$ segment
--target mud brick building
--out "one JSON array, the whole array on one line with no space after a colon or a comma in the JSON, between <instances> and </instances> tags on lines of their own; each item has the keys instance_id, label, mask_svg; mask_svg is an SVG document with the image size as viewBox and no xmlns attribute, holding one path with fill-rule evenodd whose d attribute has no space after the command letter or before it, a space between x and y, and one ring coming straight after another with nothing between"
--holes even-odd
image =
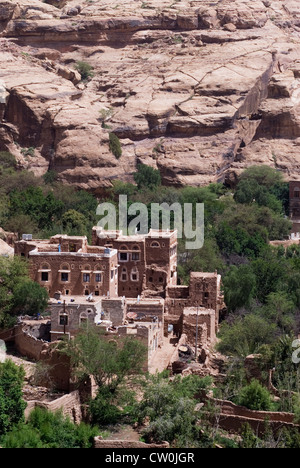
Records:
<instances>
[{"instance_id":1,"label":"mud brick building","mask_svg":"<svg viewBox=\"0 0 300 468\"><path fill-rule=\"evenodd\" d=\"M223 294L221 288L221 276L217 272L213 273L201 272L192 272L190 275L190 281L188 286L177 285L168 287L166 292L165 309L165 329L170 325L172 325L176 334L181 335L183 331L183 326L184 310L188 308L196 308L198 307L214 311L215 329L210 331L215 334L217 332L219 321L219 313L224 304Z\"/></svg>"},{"instance_id":2,"label":"mud brick building","mask_svg":"<svg viewBox=\"0 0 300 468\"><path fill-rule=\"evenodd\" d=\"M86 297L80 296L68 301L68 297L61 298L57 301L53 300L49 303L49 308L51 312L51 341L56 341L65 336L69 338L72 336L76 335L81 328L86 325L94 325L97 321L101 320L101 300L99 299L93 302L88 301Z\"/></svg>"},{"instance_id":3,"label":"mud brick building","mask_svg":"<svg viewBox=\"0 0 300 468\"><path fill-rule=\"evenodd\" d=\"M48 292L50 297L54 297L57 292L67 296L76 295L88 296L92 294L96 296L104 296L112 298L118 296L118 256L116 250L93 246L88 246L86 237L74 237L58 235L48 240L23 240L15 243L15 255L19 255L27 258L30 262L30 274L32 279L45 287Z\"/></svg>"},{"instance_id":4,"label":"mud brick building","mask_svg":"<svg viewBox=\"0 0 300 468\"><path fill-rule=\"evenodd\" d=\"M127 236L123 235L122 231L105 231L98 227L94 227L92 235L92 244L98 246L102 246L117 250L118 252L119 271L118 286L119 295L125 296L131 298L144 294L151 295L160 295L164 297L167 286L177 285L177 231L158 231L152 230L146 235L139 235Z\"/></svg>"},{"instance_id":5,"label":"mud brick building","mask_svg":"<svg viewBox=\"0 0 300 468\"><path fill-rule=\"evenodd\" d=\"M57 235L48 240L32 240L30 235L15 243L15 254L29 259L31 278L47 289L50 297L49 309L51 313L51 341L60 339L62 335L74 336L86 322L103 328L106 335L120 338L131 335L144 342L148 348L148 366L155 358L156 352L173 333L179 337L184 333L194 344L196 328L199 345L214 344L218 327L220 310L223 306L223 296L221 290L221 277L218 273L192 272L188 286L177 285L177 231L151 231L146 235L125 236L121 231L105 231L95 226L92 232L92 245L88 244L86 237Z\"/></svg>"}]
</instances>

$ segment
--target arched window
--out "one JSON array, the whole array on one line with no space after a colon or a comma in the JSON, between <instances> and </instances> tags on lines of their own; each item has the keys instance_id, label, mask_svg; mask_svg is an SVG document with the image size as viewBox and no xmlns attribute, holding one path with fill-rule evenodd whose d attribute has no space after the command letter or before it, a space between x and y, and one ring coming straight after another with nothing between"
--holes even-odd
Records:
<instances>
[{"instance_id":1,"label":"arched window","mask_svg":"<svg viewBox=\"0 0 300 468\"><path fill-rule=\"evenodd\" d=\"M132 267L131 274L131 281L138 281L139 279L139 273L137 268L135 266L133 269Z\"/></svg>"},{"instance_id":2,"label":"arched window","mask_svg":"<svg viewBox=\"0 0 300 468\"><path fill-rule=\"evenodd\" d=\"M151 243L151 247L154 248L159 248L160 246L160 244L156 241L155 241Z\"/></svg>"},{"instance_id":3,"label":"arched window","mask_svg":"<svg viewBox=\"0 0 300 468\"><path fill-rule=\"evenodd\" d=\"M132 261L139 261L140 259L140 249L138 245L134 245L132 248L133 251L131 255L132 255Z\"/></svg>"},{"instance_id":4,"label":"arched window","mask_svg":"<svg viewBox=\"0 0 300 468\"><path fill-rule=\"evenodd\" d=\"M61 282L66 283L64 282L69 282L70 278L70 272L71 274L70 265L66 263L65 263L61 265L60 268L59 272L61 276Z\"/></svg>"},{"instance_id":5,"label":"arched window","mask_svg":"<svg viewBox=\"0 0 300 468\"><path fill-rule=\"evenodd\" d=\"M128 281L128 277L127 268L123 267L125 268L122 268L121 277L121 281Z\"/></svg>"},{"instance_id":6,"label":"arched window","mask_svg":"<svg viewBox=\"0 0 300 468\"><path fill-rule=\"evenodd\" d=\"M44 283L49 282L49 278L51 271L50 265L47 263L43 263L45 264L42 264L39 271L40 275L40 281Z\"/></svg>"},{"instance_id":7,"label":"arched window","mask_svg":"<svg viewBox=\"0 0 300 468\"><path fill-rule=\"evenodd\" d=\"M85 324L87 324L88 320L88 313L86 312L82 312L79 317L79 323L80 325Z\"/></svg>"}]
</instances>

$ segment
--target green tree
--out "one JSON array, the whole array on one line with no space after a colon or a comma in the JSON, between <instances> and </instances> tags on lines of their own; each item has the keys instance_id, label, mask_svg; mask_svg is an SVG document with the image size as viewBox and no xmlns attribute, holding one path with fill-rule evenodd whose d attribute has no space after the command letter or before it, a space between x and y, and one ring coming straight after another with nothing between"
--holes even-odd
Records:
<instances>
[{"instance_id":1,"label":"green tree","mask_svg":"<svg viewBox=\"0 0 300 468\"><path fill-rule=\"evenodd\" d=\"M122 149L120 141L118 137L115 133L111 132L109 134L109 148L113 155L118 159L121 157L122 153Z\"/></svg>"},{"instance_id":2,"label":"green tree","mask_svg":"<svg viewBox=\"0 0 300 468\"><path fill-rule=\"evenodd\" d=\"M260 384L260 382L255 379L253 379L250 384L241 389L238 399L238 403L242 406L244 406L249 409L253 410L266 411L270 411L272 407L272 403L271 396L267 389Z\"/></svg>"},{"instance_id":3,"label":"green tree","mask_svg":"<svg viewBox=\"0 0 300 468\"><path fill-rule=\"evenodd\" d=\"M17 164L15 157L10 153L5 151L1 151L0 154L0 168L4 169L11 168L16 168Z\"/></svg>"},{"instance_id":4,"label":"green tree","mask_svg":"<svg viewBox=\"0 0 300 468\"><path fill-rule=\"evenodd\" d=\"M242 425L241 438L239 445L239 448L248 449L250 449L257 448L259 441L259 440L255 435L249 423L246 423Z\"/></svg>"},{"instance_id":5,"label":"green tree","mask_svg":"<svg viewBox=\"0 0 300 468\"><path fill-rule=\"evenodd\" d=\"M71 209L63 214L61 220L64 231L69 235L77 235L82 236L86 234L87 232L86 220L85 216L81 213L73 209Z\"/></svg>"},{"instance_id":6,"label":"green tree","mask_svg":"<svg viewBox=\"0 0 300 468\"><path fill-rule=\"evenodd\" d=\"M145 188L149 188L153 190L157 186L161 185L161 178L160 173L158 170L154 169L151 167L143 164L139 164L137 170L137 171L134 175L134 179L137 185L139 190L141 190Z\"/></svg>"},{"instance_id":7,"label":"green tree","mask_svg":"<svg viewBox=\"0 0 300 468\"><path fill-rule=\"evenodd\" d=\"M26 405L22 398L22 391L25 374L23 367L17 367L11 360L7 360L3 363L0 363L0 436L11 430L13 426L24 420L24 412Z\"/></svg>"},{"instance_id":8,"label":"green tree","mask_svg":"<svg viewBox=\"0 0 300 468\"><path fill-rule=\"evenodd\" d=\"M64 207L60 201L56 199L53 192L44 193L41 187L30 187L22 191L16 190L10 193L10 210L11 216L14 216L24 214L29 216L38 226L40 230L51 226L54 220L59 218L61 216Z\"/></svg>"},{"instance_id":9,"label":"green tree","mask_svg":"<svg viewBox=\"0 0 300 468\"><path fill-rule=\"evenodd\" d=\"M241 175L235 193L235 200L239 203L245 203L249 204L254 202L262 206L266 206L276 212L282 212L286 209L288 184L284 182L283 175L281 172L267 166L262 165L258 166L253 166L245 170Z\"/></svg>"},{"instance_id":10,"label":"green tree","mask_svg":"<svg viewBox=\"0 0 300 468\"><path fill-rule=\"evenodd\" d=\"M233 312L237 309L243 307L249 307L251 303L255 296L256 286L256 277L252 270L250 265L241 265L240 267L232 266L227 274L223 276L224 297L225 303L229 311L229 312Z\"/></svg>"},{"instance_id":11,"label":"green tree","mask_svg":"<svg viewBox=\"0 0 300 468\"><path fill-rule=\"evenodd\" d=\"M99 387L107 387L111 393L114 393L119 385L123 382L126 376L141 372L146 356L146 351L144 345L136 339L127 338L118 341L105 339L103 332L95 327L89 327L81 330L79 334L72 341L67 343L65 352L70 355L74 367L75 373L79 378L84 378L88 375L92 375L96 383Z\"/></svg>"},{"instance_id":12,"label":"green tree","mask_svg":"<svg viewBox=\"0 0 300 468\"><path fill-rule=\"evenodd\" d=\"M252 313L242 317L235 317L233 321L229 321L223 322L220 326L220 331L219 335L220 341L217 346L218 350L224 354L245 357L248 355L257 353L262 345L274 343L276 339L276 333L277 329L276 324L270 322L256 313Z\"/></svg>"},{"instance_id":13,"label":"green tree","mask_svg":"<svg viewBox=\"0 0 300 468\"><path fill-rule=\"evenodd\" d=\"M5 223L4 226L7 231L17 233L18 235L19 240L22 239L22 235L25 234L34 234L38 232L38 225L29 215L25 214L19 214L8 218Z\"/></svg>"},{"instance_id":14,"label":"green tree","mask_svg":"<svg viewBox=\"0 0 300 468\"><path fill-rule=\"evenodd\" d=\"M14 287L13 292L13 302L12 307L14 315L18 314L39 315L44 313L48 305L49 297L47 291L41 286L37 283L29 279L27 279L19 283Z\"/></svg>"},{"instance_id":15,"label":"green tree","mask_svg":"<svg viewBox=\"0 0 300 468\"><path fill-rule=\"evenodd\" d=\"M13 310L14 300L15 299L14 292L18 286L29 279L28 272L28 264L24 260L19 257L8 258L0 257L0 279L1 283L0 290L0 328L7 328L13 325L15 321Z\"/></svg>"}]
</instances>

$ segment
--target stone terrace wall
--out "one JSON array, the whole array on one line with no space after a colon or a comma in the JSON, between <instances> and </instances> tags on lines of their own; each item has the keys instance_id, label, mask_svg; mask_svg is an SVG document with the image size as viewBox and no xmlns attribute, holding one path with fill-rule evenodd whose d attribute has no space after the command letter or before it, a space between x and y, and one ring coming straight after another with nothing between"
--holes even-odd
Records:
<instances>
[{"instance_id":1,"label":"stone terrace wall","mask_svg":"<svg viewBox=\"0 0 300 468\"><path fill-rule=\"evenodd\" d=\"M117 440L104 440L100 437L96 437L94 440L94 448L102 448L109 449L107 448L122 449L142 449L146 448L151 449L165 449L169 448L169 443L165 442L161 444L148 444L141 442L137 441Z\"/></svg>"},{"instance_id":2,"label":"stone terrace wall","mask_svg":"<svg viewBox=\"0 0 300 468\"><path fill-rule=\"evenodd\" d=\"M25 411L25 418L27 419L34 408L38 407L47 409L48 411L55 412L61 409L65 416L69 416L74 423L80 423L82 419L82 415L81 408L79 392L78 391L74 391L71 393L63 396L57 399L50 402L44 402L36 400L30 401L28 402L27 407Z\"/></svg>"},{"instance_id":3,"label":"stone terrace wall","mask_svg":"<svg viewBox=\"0 0 300 468\"><path fill-rule=\"evenodd\" d=\"M220 409L220 412L217 416L219 426L226 431L237 433L242 429L243 424L248 423L259 437L264 434L266 421L267 421L275 434L281 429L286 428L294 428L300 430L300 426L294 423L294 416L292 413L278 412L254 411L241 406L236 405L230 401L214 399L212 398L206 399L216 407Z\"/></svg>"}]
</instances>

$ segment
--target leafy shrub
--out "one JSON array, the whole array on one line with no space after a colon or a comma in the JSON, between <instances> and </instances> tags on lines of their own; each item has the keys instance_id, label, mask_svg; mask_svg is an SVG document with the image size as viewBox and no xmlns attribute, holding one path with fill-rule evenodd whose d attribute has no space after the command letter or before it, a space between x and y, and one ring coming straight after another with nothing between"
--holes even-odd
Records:
<instances>
[{"instance_id":1,"label":"leafy shrub","mask_svg":"<svg viewBox=\"0 0 300 468\"><path fill-rule=\"evenodd\" d=\"M110 150L114 155L118 160L120 158L122 154L122 150L120 141L117 135L111 132L109 134L109 148Z\"/></svg>"},{"instance_id":2,"label":"leafy shrub","mask_svg":"<svg viewBox=\"0 0 300 468\"><path fill-rule=\"evenodd\" d=\"M142 189L146 187L152 189L153 189L158 186L161 185L161 179L160 172L157 170L149 166L141 164L140 165L139 163L137 172L134 175L134 179L137 184L138 188L138 189Z\"/></svg>"},{"instance_id":3,"label":"leafy shrub","mask_svg":"<svg viewBox=\"0 0 300 468\"><path fill-rule=\"evenodd\" d=\"M8 360L0 364L0 436L10 431L14 425L24 420L24 412L26 405L22 398L22 390L25 373L23 367L16 366L11 360Z\"/></svg>"},{"instance_id":4,"label":"leafy shrub","mask_svg":"<svg viewBox=\"0 0 300 468\"><path fill-rule=\"evenodd\" d=\"M64 416L60 410L55 413L52 413L42 408L35 408L31 413L26 424L20 424L14 427L13 430L4 437L1 442L4 448L92 448L93 440L99 433L98 428L82 423L78 425L74 424L69 418Z\"/></svg>"},{"instance_id":5,"label":"leafy shrub","mask_svg":"<svg viewBox=\"0 0 300 468\"><path fill-rule=\"evenodd\" d=\"M93 71L92 73L93 68L91 65L83 61L78 61L75 66L75 68L80 74L83 81L86 81L94 76Z\"/></svg>"},{"instance_id":6,"label":"leafy shrub","mask_svg":"<svg viewBox=\"0 0 300 468\"><path fill-rule=\"evenodd\" d=\"M270 394L267 389L260 384L260 382L255 379L250 382L250 384L241 389L238 399L238 404L252 410L265 411L270 411L272 407L272 402Z\"/></svg>"}]
</instances>

